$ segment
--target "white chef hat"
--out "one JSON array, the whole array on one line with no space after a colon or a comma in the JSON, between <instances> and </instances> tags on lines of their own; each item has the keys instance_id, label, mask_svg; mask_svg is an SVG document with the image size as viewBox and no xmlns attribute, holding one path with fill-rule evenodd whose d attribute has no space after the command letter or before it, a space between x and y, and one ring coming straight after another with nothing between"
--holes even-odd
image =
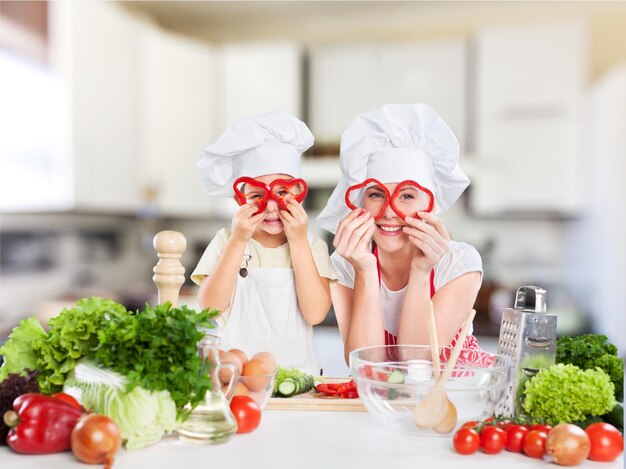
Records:
<instances>
[{"instance_id":1,"label":"white chef hat","mask_svg":"<svg viewBox=\"0 0 626 469\"><path fill-rule=\"evenodd\" d=\"M424 104L390 104L358 116L343 133L341 140L340 163L342 175L326 206L317 219L321 227L334 233L339 223L350 211L344 200L345 192L350 186L361 183L368 178L374 178L383 183L396 183L406 180L413 180L432 191L435 198L435 210L439 212L452 206L470 182L459 166L459 144L453 132L432 108Z\"/></svg>"},{"instance_id":2,"label":"white chef hat","mask_svg":"<svg viewBox=\"0 0 626 469\"><path fill-rule=\"evenodd\" d=\"M278 111L237 121L220 136L216 142L203 149L197 157L197 165L204 188L209 195L229 197L233 194L232 185L237 178L243 176L256 177L268 174L285 174L295 177L300 177L300 157L313 143L314 137L304 122L285 112Z\"/></svg>"}]
</instances>

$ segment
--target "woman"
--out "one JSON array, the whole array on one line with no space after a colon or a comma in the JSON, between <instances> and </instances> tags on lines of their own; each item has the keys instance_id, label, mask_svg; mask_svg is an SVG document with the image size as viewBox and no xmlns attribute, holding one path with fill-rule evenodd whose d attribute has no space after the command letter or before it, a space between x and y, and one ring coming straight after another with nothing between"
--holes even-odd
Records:
<instances>
[{"instance_id":1,"label":"woman","mask_svg":"<svg viewBox=\"0 0 626 469\"><path fill-rule=\"evenodd\" d=\"M434 110L423 104L392 104L359 116L351 123L342 136L340 161L342 177L318 219L323 228L335 233L334 245L337 251L330 257L340 279L331 288L331 295L344 345L346 361L352 350L366 346L402 344L428 344L427 315L431 297L434 305L439 344L454 344L462 323L474 304L482 279L482 262L476 249L464 243L452 241L442 220L435 214L449 208L470 183L458 165L459 145L454 134ZM463 345L467 348L478 348L476 339L470 334Z\"/></svg>"}]
</instances>

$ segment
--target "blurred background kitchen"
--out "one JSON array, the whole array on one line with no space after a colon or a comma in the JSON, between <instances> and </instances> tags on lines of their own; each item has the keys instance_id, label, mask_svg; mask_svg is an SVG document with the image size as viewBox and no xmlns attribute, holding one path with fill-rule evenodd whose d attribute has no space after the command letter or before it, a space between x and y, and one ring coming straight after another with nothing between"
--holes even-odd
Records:
<instances>
[{"instance_id":1,"label":"blurred background kitchen","mask_svg":"<svg viewBox=\"0 0 626 469\"><path fill-rule=\"evenodd\" d=\"M461 165L473 182L454 209L442 215L454 238L475 245L482 255L486 275L477 303L476 333L491 347L496 342L502 308L511 307L517 286L534 283L548 289L548 311L558 315L558 334L601 332L626 352L624 295L626 280L626 2L128 2L0 2L0 341L25 316L36 314L45 319L84 296L99 295L114 298L133 309L156 299L151 270L156 261L151 238L162 229L177 229L187 235L188 247L183 259L188 275L218 228L229 225L235 202L211 200L203 194L195 166L196 153L238 118L282 109L305 120L317 139L302 165L311 190L306 202L312 231L320 232L314 220L338 179L339 138L354 116L389 102L426 102L437 110L456 133L461 145ZM316 331L317 346L328 369L341 373L341 346L333 313ZM184 301L194 306L196 289L190 282L183 289Z\"/></svg>"}]
</instances>

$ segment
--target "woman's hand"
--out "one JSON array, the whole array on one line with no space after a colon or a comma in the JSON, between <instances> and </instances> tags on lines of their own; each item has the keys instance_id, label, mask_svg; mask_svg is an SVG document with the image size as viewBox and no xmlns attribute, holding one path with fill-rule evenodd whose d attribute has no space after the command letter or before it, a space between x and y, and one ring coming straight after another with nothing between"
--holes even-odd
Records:
<instances>
[{"instance_id":1,"label":"woman's hand","mask_svg":"<svg viewBox=\"0 0 626 469\"><path fill-rule=\"evenodd\" d=\"M408 217L404 221L410 226L404 226L403 231L409 235L409 241L419 249L411 261L411 270L425 273L430 272L443 256L449 249L450 237L446 228L442 221L433 214L425 212L418 212L422 220Z\"/></svg>"},{"instance_id":2,"label":"woman's hand","mask_svg":"<svg viewBox=\"0 0 626 469\"><path fill-rule=\"evenodd\" d=\"M306 240L307 236L308 217L304 209L298 201L290 195L286 201L287 211L280 209L278 214L280 219L283 224L285 232L288 242L303 240Z\"/></svg>"},{"instance_id":3,"label":"woman's hand","mask_svg":"<svg viewBox=\"0 0 626 469\"><path fill-rule=\"evenodd\" d=\"M258 208L249 204L244 204L239 209L233 218L231 226L232 232L231 237L242 242L247 242L252 236L265 217L264 211L254 216L254 214Z\"/></svg>"},{"instance_id":4,"label":"woman's hand","mask_svg":"<svg viewBox=\"0 0 626 469\"><path fill-rule=\"evenodd\" d=\"M345 217L339 224L333 243L336 250L339 254L351 263L355 270L363 270L376 265L376 259L370 250L369 243L375 231L376 227L374 219L369 212L357 208Z\"/></svg>"}]
</instances>

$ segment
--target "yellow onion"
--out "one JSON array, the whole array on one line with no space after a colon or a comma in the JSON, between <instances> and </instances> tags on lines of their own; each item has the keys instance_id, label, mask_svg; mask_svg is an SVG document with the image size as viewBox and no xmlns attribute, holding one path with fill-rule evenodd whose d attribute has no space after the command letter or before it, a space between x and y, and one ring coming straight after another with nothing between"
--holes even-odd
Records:
<instances>
[{"instance_id":1,"label":"yellow onion","mask_svg":"<svg viewBox=\"0 0 626 469\"><path fill-rule=\"evenodd\" d=\"M589 438L585 431L573 424L559 424L549 432L546 442L546 453L553 459L556 464L566 466L575 466L587 459L591 447Z\"/></svg>"},{"instance_id":2,"label":"yellow onion","mask_svg":"<svg viewBox=\"0 0 626 469\"><path fill-rule=\"evenodd\" d=\"M102 415L90 414L80 419L72 432L71 439L71 445L73 453L80 461L90 464L104 464L104 469L110 469L113 463L114 456L121 446L121 434L118 427L112 419Z\"/></svg>"}]
</instances>

